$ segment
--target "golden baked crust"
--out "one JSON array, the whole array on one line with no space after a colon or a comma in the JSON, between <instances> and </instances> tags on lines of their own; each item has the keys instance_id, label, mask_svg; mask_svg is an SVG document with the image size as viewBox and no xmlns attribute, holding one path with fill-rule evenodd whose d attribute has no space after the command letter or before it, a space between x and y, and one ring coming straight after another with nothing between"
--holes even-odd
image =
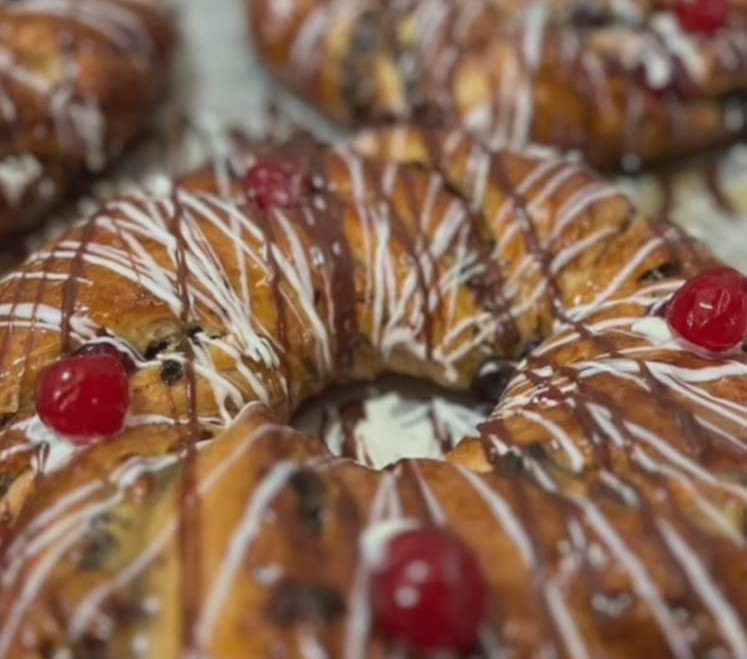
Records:
<instances>
[{"instance_id":1,"label":"golden baked crust","mask_svg":"<svg viewBox=\"0 0 747 659\"><path fill-rule=\"evenodd\" d=\"M7 415L0 448L6 530L0 567L0 657L152 657L389 657L393 649L371 629L361 537L383 520L402 517L447 525L476 553L491 585L491 615L481 635L481 655L625 657L742 656L747 644L745 513L747 361L743 353L707 360L671 341L658 343L643 326L686 277L716 263L701 245L670 226L639 217L622 195L581 166L534 155L490 151L461 131L431 132L404 128L361 135L352 145L324 148L302 138L282 148L257 148L184 178L171 189L116 199L88 222L46 247L0 285L0 410ZM328 384L389 370L426 377L456 388L467 388L488 361L503 367L525 354L489 421L444 461L407 460L381 472L332 456L319 440L293 431L285 424L296 405ZM41 427L34 411L34 383L41 368L82 344L105 338L137 357L128 427L121 435L61 461L63 442ZM307 182L299 209L263 211L248 199L241 180L256 160L294 168Z\"/></svg>"},{"instance_id":2,"label":"golden baked crust","mask_svg":"<svg viewBox=\"0 0 747 659\"><path fill-rule=\"evenodd\" d=\"M158 98L163 94L174 39L173 18L165 0L21 0L0 3L0 238L28 229L94 172L100 171L131 142L143 127Z\"/></svg>"},{"instance_id":3,"label":"golden baked crust","mask_svg":"<svg viewBox=\"0 0 747 659\"><path fill-rule=\"evenodd\" d=\"M747 88L747 61L743 54L747 42L746 5L740 0L732 0L729 28L709 37L686 35L669 9L675 2L651 0L538 0L472 0L465 2L434 0L340 2L336 0L249 0L252 33L260 56L276 76L337 121L355 125L399 118L415 118L439 124L461 123L498 145L522 146L531 141L583 152L592 164L606 168L622 166L633 168L645 161L681 155L737 138L744 126L744 93Z\"/></svg>"}]
</instances>

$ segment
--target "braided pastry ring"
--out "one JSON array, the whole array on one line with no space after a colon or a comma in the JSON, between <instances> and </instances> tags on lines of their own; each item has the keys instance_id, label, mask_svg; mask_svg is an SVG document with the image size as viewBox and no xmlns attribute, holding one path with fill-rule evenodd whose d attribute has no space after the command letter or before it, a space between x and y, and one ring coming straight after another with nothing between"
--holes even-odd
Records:
<instances>
[{"instance_id":1,"label":"braided pastry ring","mask_svg":"<svg viewBox=\"0 0 747 659\"><path fill-rule=\"evenodd\" d=\"M258 53L272 73L335 120L354 126L408 117L444 125L463 124L497 146L522 147L534 142L582 152L598 168L635 168L643 162L683 155L736 139L745 126L742 96L747 88L747 18L743 2L729 0L724 27L712 34L689 34L676 18L677 0L471 0L467 3L442 0L378 1L303 0L291 3L276 0L250 0L251 27Z\"/></svg>"},{"instance_id":2,"label":"braided pastry ring","mask_svg":"<svg viewBox=\"0 0 747 659\"><path fill-rule=\"evenodd\" d=\"M363 542L383 524L401 519L446 527L475 552L489 584L492 602L478 640L481 654L596 656L740 656L747 643L744 542L746 442L743 396L747 382L744 354L707 359L672 341L660 342L641 325L688 276L716 263L700 244L668 225L639 217L622 195L583 167L556 159L487 149L464 133L398 129L362 135L350 147L323 148L301 138L282 148L253 150L179 180L168 190L124 196L34 256L0 286L0 405L8 416L0 443L6 521L0 575L0 654L4 656L194 656L383 657L394 650L373 627L367 596L369 569ZM506 362L527 355L478 438L468 439L444 461L405 460L381 472L332 456L319 440L292 431L286 421L300 401L331 383L391 370L465 388L487 362ZM66 457L65 442L41 426L34 412L34 383L42 367L86 344L105 340L137 361L127 428L117 436ZM301 197L284 208L262 208L244 183L258 163L302 176Z\"/></svg>"}]
</instances>

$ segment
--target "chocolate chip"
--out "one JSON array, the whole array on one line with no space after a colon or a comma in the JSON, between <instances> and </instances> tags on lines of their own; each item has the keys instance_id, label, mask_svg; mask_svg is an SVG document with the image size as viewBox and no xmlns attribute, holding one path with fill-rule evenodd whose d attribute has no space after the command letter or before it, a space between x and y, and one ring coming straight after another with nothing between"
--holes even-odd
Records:
<instances>
[{"instance_id":1,"label":"chocolate chip","mask_svg":"<svg viewBox=\"0 0 747 659\"><path fill-rule=\"evenodd\" d=\"M167 350L171 343L169 340L162 340L151 343L145 350L144 355L146 359L151 360L158 356L161 353Z\"/></svg>"},{"instance_id":2,"label":"chocolate chip","mask_svg":"<svg viewBox=\"0 0 747 659\"><path fill-rule=\"evenodd\" d=\"M36 651L29 656L40 657L40 659L59 659L62 657L69 657L75 659L111 659L112 655L108 647L108 643L89 634L74 642L70 643L56 639L42 639L34 650Z\"/></svg>"},{"instance_id":3,"label":"chocolate chip","mask_svg":"<svg viewBox=\"0 0 747 659\"><path fill-rule=\"evenodd\" d=\"M521 352L521 359L528 357L532 353L545 341L545 337L539 337L534 340L530 342L525 345Z\"/></svg>"},{"instance_id":4,"label":"chocolate chip","mask_svg":"<svg viewBox=\"0 0 747 659\"><path fill-rule=\"evenodd\" d=\"M549 461L549 456L544 446L541 442L535 442L530 444L527 448L530 457L536 460L541 461Z\"/></svg>"},{"instance_id":5,"label":"chocolate chip","mask_svg":"<svg viewBox=\"0 0 747 659\"><path fill-rule=\"evenodd\" d=\"M0 497L5 496L8 492L14 480L8 475L0 476Z\"/></svg>"},{"instance_id":6,"label":"chocolate chip","mask_svg":"<svg viewBox=\"0 0 747 659\"><path fill-rule=\"evenodd\" d=\"M328 586L319 584L302 584L287 580L280 583L276 588L270 600L268 607L268 616L273 623L282 627L289 627L300 624L307 623L329 625L345 613L345 603L343 597L334 589Z\"/></svg>"},{"instance_id":7,"label":"chocolate chip","mask_svg":"<svg viewBox=\"0 0 747 659\"><path fill-rule=\"evenodd\" d=\"M290 485L297 497L297 512L313 535L320 535L323 525L323 515L326 498L326 488L322 479L314 472L306 468L295 473L290 480Z\"/></svg>"},{"instance_id":8,"label":"chocolate chip","mask_svg":"<svg viewBox=\"0 0 747 659\"><path fill-rule=\"evenodd\" d=\"M584 29L596 29L608 26L615 22L615 16L609 7L603 5L596 0L587 0L574 4L569 11L569 21L576 27Z\"/></svg>"},{"instance_id":9,"label":"chocolate chip","mask_svg":"<svg viewBox=\"0 0 747 659\"><path fill-rule=\"evenodd\" d=\"M45 640L40 643L36 649L42 659L53 659L63 653L64 649L58 646L58 644L50 641Z\"/></svg>"},{"instance_id":10,"label":"chocolate chip","mask_svg":"<svg viewBox=\"0 0 747 659\"><path fill-rule=\"evenodd\" d=\"M182 364L175 360L168 360L163 362L160 373L160 377L163 383L168 386L172 386L181 380L184 373L184 369Z\"/></svg>"},{"instance_id":11,"label":"chocolate chip","mask_svg":"<svg viewBox=\"0 0 747 659\"><path fill-rule=\"evenodd\" d=\"M11 421L14 418L15 414L11 413L4 414L0 414L0 430L4 429Z\"/></svg>"},{"instance_id":12,"label":"chocolate chip","mask_svg":"<svg viewBox=\"0 0 747 659\"><path fill-rule=\"evenodd\" d=\"M486 402L495 403L500 397L504 391L513 373L512 369L501 363L490 363L482 368L480 372L475 378L472 383L472 390L475 396L480 400Z\"/></svg>"},{"instance_id":13,"label":"chocolate chip","mask_svg":"<svg viewBox=\"0 0 747 659\"><path fill-rule=\"evenodd\" d=\"M638 280L640 283L647 282L656 282L677 276L680 272L680 267L674 263L665 263L655 268L651 269L645 272Z\"/></svg>"},{"instance_id":14,"label":"chocolate chip","mask_svg":"<svg viewBox=\"0 0 747 659\"><path fill-rule=\"evenodd\" d=\"M125 596L114 596L106 607L107 611L120 627L131 626L148 617L143 602L133 598L133 595Z\"/></svg>"},{"instance_id":15,"label":"chocolate chip","mask_svg":"<svg viewBox=\"0 0 747 659\"><path fill-rule=\"evenodd\" d=\"M377 15L375 11L368 11L360 15L358 19L351 43L351 51L357 56L367 55L376 53L382 46L385 40L383 31Z\"/></svg>"},{"instance_id":16,"label":"chocolate chip","mask_svg":"<svg viewBox=\"0 0 747 659\"><path fill-rule=\"evenodd\" d=\"M509 452L497 457L496 463L496 469L507 475L521 475L525 474L527 467L523 457L521 455L511 452Z\"/></svg>"},{"instance_id":17,"label":"chocolate chip","mask_svg":"<svg viewBox=\"0 0 747 659\"><path fill-rule=\"evenodd\" d=\"M85 637L71 646L72 650L72 655L77 659L110 659L111 655L109 651L108 642L91 637Z\"/></svg>"},{"instance_id":18,"label":"chocolate chip","mask_svg":"<svg viewBox=\"0 0 747 659\"><path fill-rule=\"evenodd\" d=\"M92 521L85 537L85 544L77 561L78 568L85 572L94 572L101 569L107 557L116 546L116 539L109 529L110 520L106 517L98 517Z\"/></svg>"},{"instance_id":19,"label":"chocolate chip","mask_svg":"<svg viewBox=\"0 0 747 659\"><path fill-rule=\"evenodd\" d=\"M390 48L386 41L386 30L382 29L376 11L370 11L360 15L352 32L348 50L341 64L342 76L342 87L352 115L356 117L363 118L371 114L371 103L375 95L375 86L370 83L372 79L371 73L375 66L376 54L380 52L389 52Z\"/></svg>"},{"instance_id":20,"label":"chocolate chip","mask_svg":"<svg viewBox=\"0 0 747 659\"><path fill-rule=\"evenodd\" d=\"M193 326L188 329L187 334L188 338L198 343L201 341L199 336L205 332L201 326Z\"/></svg>"}]
</instances>

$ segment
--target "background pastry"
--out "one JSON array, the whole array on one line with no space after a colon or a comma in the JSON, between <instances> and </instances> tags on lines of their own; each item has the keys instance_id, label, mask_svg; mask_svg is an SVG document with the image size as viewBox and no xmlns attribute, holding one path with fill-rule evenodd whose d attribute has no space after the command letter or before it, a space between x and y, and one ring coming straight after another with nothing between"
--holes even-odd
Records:
<instances>
[{"instance_id":1,"label":"background pastry","mask_svg":"<svg viewBox=\"0 0 747 659\"><path fill-rule=\"evenodd\" d=\"M743 94L747 86L747 19L744 2L721 0L637 0L609 1L565 0L477 0L457 3L446 0L416 0L405 2L311 0L289 3L276 0L250 0L251 26L257 51L271 72L321 111L350 126L407 118L438 124L463 124L495 145L523 146L532 141L580 152L597 167L637 169L644 162L686 154L732 140L743 131L745 115Z\"/></svg>"},{"instance_id":2,"label":"background pastry","mask_svg":"<svg viewBox=\"0 0 747 659\"><path fill-rule=\"evenodd\" d=\"M100 172L141 133L157 100L162 97L174 43L173 16L165 0L20 0L0 3L0 238L7 243L10 235L29 229L95 172Z\"/></svg>"}]
</instances>

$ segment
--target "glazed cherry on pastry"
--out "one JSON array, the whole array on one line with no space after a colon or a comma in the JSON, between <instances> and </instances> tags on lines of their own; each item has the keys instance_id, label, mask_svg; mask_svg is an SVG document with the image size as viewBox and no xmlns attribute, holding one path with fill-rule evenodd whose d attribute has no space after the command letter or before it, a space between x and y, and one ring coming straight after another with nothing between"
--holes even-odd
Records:
<instances>
[{"instance_id":1,"label":"glazed cherry on pastry","mask_svg":"<svg viewBox=\"0 0 747 659\"><path fill-rule=\"evenodd\" d=\"M730 268L722 267L706 271L687 282L675 293L666 310L666 319L671 329L684 340L702 349L716 353L727 352L739 346L744 340L747 333L747 281L743 275Z\"/></svg>"},{"instance_id":2,"label":"glazed cherry on pastry","mask_svg":"<svg viewBox=\"0 0 747 659\"><path fill-rule=\"evenodd\" d=\"M245 192L261 210L280 209L293 209L299 205L301 194L301 175L289 167L272 163L260 163L249 169L244 178Z\"/></svg>"},{"instance_id":3,"label":"glazed cherry on pastry","mask_svg":"<svg viewBox=\"0 0 747 659\"><path fill-rule=\"evenodd\" d=\"M459 540L446 531L434 527L406 531L394 537L387 546L382 563L372 574L371 593L374 618L378 628L385 635L403 642L410 647L423 652L438 651L467 652L474 648L480 626L486 615L488 600L488 588L476 558Z\"/></svg>"},{"instance_id":4,"label":"glazed cherry on pastry","mask_svg":"<svg viewBox=\"0 0 747 659\"><path fill-rule=\"evenodd\" d=\"M98 438L113 435L121 430L129 407L130 397L127 372L121 360L109 354L84 355L63 359L47 368L40 376L37 384L36 399L37 411L43 423L56 432L77 444L85 445Z\"/></svg>"},{"instance_id":5,"label":"glazed cherry on pastry","mask_svg":"<svg viewBox=\"0 0 747 659\"><path fill-rule=\"evenodd\" d=\"M674 10L680 24L685 31L695 34L711 35L727 24L729 9L728 0L678 0Z\"/></svg>"},{"instance_id":6,"label":"glazed cherry on pastry","mask_svg":"<svg viewBox=\"0 0 747 659\"><path fill-rule=\"evenodd\" d=\"M110 343L104 342L97 342L84 345L73 353L74 356L89 356L106 354L116 358L121 361L124 368L128 375L130 375L135 372L136 368L135 362L130 354L120 350Z\"/></svg>"}]
</instances>

